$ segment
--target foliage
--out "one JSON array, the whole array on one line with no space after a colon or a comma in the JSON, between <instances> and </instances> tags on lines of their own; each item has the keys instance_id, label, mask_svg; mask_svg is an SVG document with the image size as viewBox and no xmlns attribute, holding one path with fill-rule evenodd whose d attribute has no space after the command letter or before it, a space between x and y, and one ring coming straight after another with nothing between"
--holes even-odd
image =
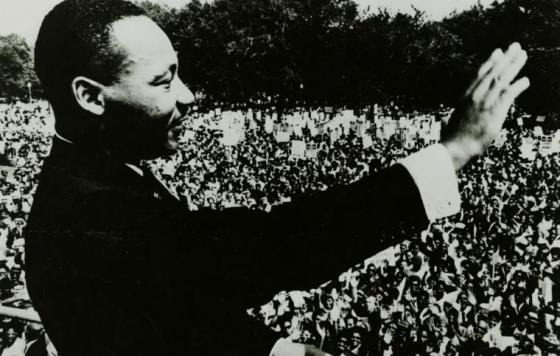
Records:
<instances>
[{"instance_id":1,"label":"foliage","mask_svg":"<svg viewBox=\"0 0 560 356\"><path fill-rule=\"evenodd\" d=\"M215 99L230 101L243 100L263 93L321 103L366 104L377 102L399 101L404 105L427 108L456 102L480 65L496 47L504 48L513 41L518 41L529 50L530 59L524 74L531 76L533 88L522 98L521 105L535 113L560 111L560 62L559 58L560 26L560 3L556 0L509 0L484 8L477 4L467 11L453 14L440 22L427 21L423 13L391 15L383 10L360 14L355 3L350 0L218 0L208 5L195 0L180 10L156 18L165 20L162 24L180 50L184 74L190 85Z\"/></svg>"},{"instance_id":2,"label":"foliage","mask_svg":"<svg viewBox=\"0 0 560 356\"><path fill-rule=\"evenodd\" d=\"M467 86L477 68L497 46L504 48L513 41L519 41L528 50L530 59L523 74L530 77L533 86L520 100L522 108L538 114L560 111L560 0L506 0L486 8L476 4L470 10L453 14L440 22L428 21L423 13L391 15L383 9L361 13L353 0L216 0L210 3L193 0L179 10L146 1L139 2L169 35L180 54L181 75L194 90L202 92L211 100L242 101L264 95L278 95L284 98L319 103L358 105L396 101L402 104L426 109L441 104L454 104ZM20 38L9 36L0 39L0 95L22 95L22 85L31 78L29 49Z\"/></svg>"},{"instance_id":3,"label":"foliage","mask_svg":"<svg viewBox=\"0 0 560 356\"><path fill-rule=\"evenodd\" d=\"M33 70L31 50L23 38L13 34L6 36L0 36L0 97L26 97L28 92L27 83L31 82L34 88L38 88L38 83Z\"/></svg>"}]
</instances>

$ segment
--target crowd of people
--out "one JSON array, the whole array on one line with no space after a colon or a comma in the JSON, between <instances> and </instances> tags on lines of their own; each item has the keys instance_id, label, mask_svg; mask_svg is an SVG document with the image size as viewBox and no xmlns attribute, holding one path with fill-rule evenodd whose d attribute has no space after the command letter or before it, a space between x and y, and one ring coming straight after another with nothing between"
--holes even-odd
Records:
<instances>
[{"instance_id":1,"label":"crowd of people","mask_svg":"<svg viewBox=\"0 0 560 356\"><path fill-rule=\"evenodd\" d=\"M514 124L495 147L460 172L459 177L463 206L459 215L432 223L429 229L416 236L403 236L404 242L352 268L330 282L310 291L281 291L269 304L251 309L250 313L287 338L316 346L335 356L369 355L560 355L560 296L559 285L560 245L557 210L560 206L560 156L556 153L540 154L535 131ZM433 141L433 134L422 130L434 131L448 111L405 113L394 105L372 107L352 113L348 110L319 107L285 108L259 102L251 106L196 108L191 115L178 153L169 158L148 162L170 189L191 209L245 206L266 211L273 205L289 202L294 195L322 190L335 185L347 184L389 165ZM52 113L44 102L32 104L13 104L0 107L0 192L0 304L30 309L29 299L25 294L23 233L42 160L48 153L53 133ZM0 355L28 355L29 344L40 338L44 352L54 352L40 325L5 318L1 320ZM536 143L534 157L526 159L518 147L529 137ZM382 128L390 121L396 122L390 133Z\"/></svg>"},{"instance_id":2,"label":"crowd of people","mask_svg":"<svg viewBox=\"0 0 560 356\"><path fill-rule=\"evenodd\" d=\"M24 268L25 254L25 246L23 234L42 162L48 152L52 138L52 116L48 106L44 101L32 104L0 104L0 306L33 310L26 288ZM49 340L41 324L36 322L26 322L15 317L3 316L0 319L0 356L14 356L35 355L53 356L57 353Z\"/></svg>"}]
</instances>

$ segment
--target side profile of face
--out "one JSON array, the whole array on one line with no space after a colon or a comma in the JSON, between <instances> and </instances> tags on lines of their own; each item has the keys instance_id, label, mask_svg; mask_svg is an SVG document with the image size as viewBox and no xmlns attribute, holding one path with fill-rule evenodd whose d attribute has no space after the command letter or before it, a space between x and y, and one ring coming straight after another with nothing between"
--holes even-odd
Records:
<instances>
[{"instance_id":1,"label":"side profile of face","mask_svg":"<svg viewBox=\"0 0 560 356\"><path fill-rule=\"evenodd\" d=\"M194 96L178 76L178 57L168 37L152 20L144 16L123 18L112 25L112 39L116 50L126 55L119 75L112 84L103 86L100 93L104 102L104 108L100 118L103 137L121 154L139 159L147 159L174 153L178 148L178 136L187 105L194 101Z\"/></svg>"}]
</instances>

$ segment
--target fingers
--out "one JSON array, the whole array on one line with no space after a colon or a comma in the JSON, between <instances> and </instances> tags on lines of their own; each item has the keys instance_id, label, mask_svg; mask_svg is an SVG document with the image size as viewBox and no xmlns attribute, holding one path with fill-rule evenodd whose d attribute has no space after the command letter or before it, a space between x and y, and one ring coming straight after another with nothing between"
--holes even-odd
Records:
<instances>
[{"instance_id":1,"label":"fingers","mask_svg":"<svg viewBox=\"0 0 560 356\"><path fill-rule=\"evenodd\" d=\"M498 74L498 75L502 82L510 84L513 80L519 73L521 69L526 64L528 57L526 52L519 47L519 49L516 53L511 64L506 66L502 72Z\"/></svg>"},{"instance_id":2,"label":"fingers","mask_svg":"<svg viewBox=\"0 0 560 356\"><path fill-rule=\"evenodd\" d=\"M494 50L490 57L480 68L478 72L478 77L481 78L491 70L495 64L496 63L501 59L504 54L502 50L498 48Z\"/></svg>"},{"instance_id":3,"label":"fingers","mask_svg":"<svg viewBox=\"0 0 560 356\"><path fill-rule=\"evenodd\" d=\"M495 64L487 73L480 82L473 92L473 98L476 102L480 102L489 95L489 90L493 89L498 90L498 93L511 82L512 77L509 82L505 82L502 77L504 75L508 72L513 63L517 61L517 56L527 56L522 54L523 51L518 43L514 43L509 47L507 51ZM515 72L514 76L516 76L522 66Z\"/></svg>"},{"instance_id":4,"label":"fingers","mask_svg":"<svg viewBox=\"0 0 560 356\"><path fill-rule=\"evenodd\" d=\"M480 82L484 77L494 66L502 57L504 54L502 50L498 48L494 50L494 51L486 62L482 64L482 65L479 69L477 77L470 86L467 91L468 96L480 83Z\"/></svg>"},{"instance_id":5,"label":"fingers","mask_svg":"<svg viewBox=\"0 0 560 356\"><path fill-rule=\"evenodd\" d=\"M523 77L515 82L508 88L502 92L501 101L502 99L502 104L508 108L513 104L514 100L530 86L530 82L527 77Z\"/></svg>"},{"instance_id":6,"label":"fingers","mask_svg":"<svg viewBox=\"0 0 560 356\"><path fill-rule=\"evenodd\" d=\"M478 78L469 90L460 105L455 111L450 120L450 124L444 127L442 134L442 141L446 146L451 154L456 169L460 169L473 157L483 152L498 135L507 115L508 110L519 95L530 86L527 77L510 84L518 74L527 61L527 55L518 43L513 43L504 54L499 50L494 51L487 62L483 64L478 72Z\"/></svg>"},{"instance_id":7,"label":"fingers","mask_svg":"<svg viewBox=\"0 0 560 356\"><path fill-rule=\"evenodd\" d=\"M519 49L513 57L510 63L505 65L501 68L501 72L497 73L485 98L484 99L483 108L490 108L495 105L502 94L502 92L508 88L511 82L518 74L527 61L527 55L525 51Z\"/></svg>"}]
</instances>

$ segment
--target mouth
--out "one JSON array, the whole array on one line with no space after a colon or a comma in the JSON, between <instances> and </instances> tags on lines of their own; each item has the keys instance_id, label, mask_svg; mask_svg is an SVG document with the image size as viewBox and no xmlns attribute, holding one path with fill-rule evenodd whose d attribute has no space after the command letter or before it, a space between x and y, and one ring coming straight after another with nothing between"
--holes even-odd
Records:
<instances>
[{"instance_id":1,"label":"mouth","mask_svg":"<svg viewBox=\"0 0 560 356\"><path fill-rule=\"evenodd\" d=\"M187 114L183 116L177 115L177 113L174 113L169 121L167 128L167 140L168 144L172 146L175 150L179 144L180 138L185 129L185 123L188 116Z\"/></svg>"},{"instance_id":2,"label":"mouth","mask_svg":"<svg viewBox=\"0 0 560 356\"><path fill-rule=\"evenodd\" d=\"M177 124L170 126L169 131L175 134L178 134L183 131L184 128L182 124L178 123L180 124Z\"/></svg>"},{"instance_id":3,"label":"mouth","mask_svg":"<svg viewBox=\"0 0 560 356\"><path fill-rule=\"evenodd\" d=\"M173 134L176 138L185 129L185 125L184 125L188 117L187 113L186 115L182 116L174 115L173 116L168 125L168 131Z\"/></svg>"},{"instance_id":4,"label":"mouth","mask_svg":"<svg viewBox=\"0 0 560 356\"><path fill-rule=\"evenodd\" d=\"M187 118L187 116L182 116L184 117L176 117L172 118L169 124L169 129L171 130L175 130L183 128L183 125Z\"/></svg>"}]
</instances>

